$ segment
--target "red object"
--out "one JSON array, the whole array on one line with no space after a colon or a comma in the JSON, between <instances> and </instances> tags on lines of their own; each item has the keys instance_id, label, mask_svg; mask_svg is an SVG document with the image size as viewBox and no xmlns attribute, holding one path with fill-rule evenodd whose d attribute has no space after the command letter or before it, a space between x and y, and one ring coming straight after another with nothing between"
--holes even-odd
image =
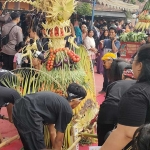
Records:
<instances>
[{"instance_id":1,"label":"red object","mask_svg":"<svg viewBox=\"0 0 150 150\"><path fill-rule=\"evenodd\" d=\"M137 51L141 44L138 42L121 42L120 53L120 57L123 58L130 59Z\"/></svg>"}]
</instances>

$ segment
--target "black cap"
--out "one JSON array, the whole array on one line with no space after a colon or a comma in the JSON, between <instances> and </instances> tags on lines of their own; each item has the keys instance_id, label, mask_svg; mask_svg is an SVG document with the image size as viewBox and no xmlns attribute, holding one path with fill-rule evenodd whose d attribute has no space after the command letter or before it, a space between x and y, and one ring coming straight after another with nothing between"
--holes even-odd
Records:
<instances>
[{"instance_id":1,"label":"black cap","mask_svg":"<svg viewBox=\"0 0 150 150\"><path fill-rule=\"evenodd\" d=\"M81 86L75 83L71 83L68 87L67 90L68 97L68 101L71 101L73 99L77 99L81 100L85 98L87 94L86 90Z\"/></svg>"}]
</instances>

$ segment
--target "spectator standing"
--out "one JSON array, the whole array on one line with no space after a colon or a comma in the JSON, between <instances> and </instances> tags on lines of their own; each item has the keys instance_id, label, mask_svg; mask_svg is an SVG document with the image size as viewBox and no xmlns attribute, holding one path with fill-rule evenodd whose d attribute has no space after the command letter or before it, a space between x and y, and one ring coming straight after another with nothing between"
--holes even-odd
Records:
<instances>
[{"instance_id":1,"label":"spectator standing","mask_svg":"<svg viewBox=\"0 0 150 150\"><path fill-rule=\"evenodd\" d=\"M107 52L111 52L117 55L118 51L120 47L120 42L118 41L116 35L117 37L117 31L115 27L110 27L109 30L109 37L110 37L109 39L105 39L101 41L100 42L101 46L104 50L104 56ZM102 91L99 92L99 94L101 94L105 93L106 89L108 85L108 81L106 69L104 67L104 73L103 75L104 79Z\"/></svg>"},{"instance_id":2,"label":"spectator standing","mask_svg":"<svg viewBox=\"0 0 150 150\"><path fill-rule=\"evenodd\" d=\"M16 25L20 22L20 17L19 13L15 12L11 13L11 15L12 21L3 26L2 31L2 37L7 35L9 32L9 42L5 45L2 47L3 58L3 62L4 64L3 68L7 70L12 70L13 68L13 60L15 53L16 55L15 46L18 44L22 41L23 41L23 37L22 30L19 26ZM11 29L11 33L10 31Z\"/></svg>"},{"instance_id":3,"label":"spectator standing","mask_svg":"<svg viewBox=\"0 0 150 150\"><path fill-rule=\"evenodd\" d=\"M82 44L83 40L82 42L82 33L80 28L79 27L79 22L77 21L74 22L74 27L76 38L77 45L78 45Z\"/></svg>"},{"instance_id":4,"label":"spectator standing","mask_svg":"<svg viewBox=\"0 0 150 150\"><path fill-rule=\"evenodd\" d=\"M87 27L84 23L81 27L82 33L82 40L84 41L86 37L88 32Z\"/></svg>"},{"instance_id":5,"label":"spectator standing","mask_svg":"<svg viewBox=\"0 0 150 150\"><path fill-rule=\"evenodd\" d=\"M95 41L93 37L94 35L94 31L93 30L89 30L88 32L88 36L85 38L84 43L84 44L88 51L90 57L92 61L94 67L96 52L97 52L96 45Z\"/></svg>"},{"instance_id":6,"label":"spectator standing","mask_svg":"<svg viewBox=\"0 0 150 150\"><path fill-rule=\"evenodd\" d=\"M97 73L99 74L103 74L103 71L104 69L102 60L101 60L103 56L103 49L99 43L98 47L98 51L97 60ZM108 30L104 30L104 31L100 38L100 41L106 39L110 38L109 37L109 31Z\"/></svg>"}]
</instances>

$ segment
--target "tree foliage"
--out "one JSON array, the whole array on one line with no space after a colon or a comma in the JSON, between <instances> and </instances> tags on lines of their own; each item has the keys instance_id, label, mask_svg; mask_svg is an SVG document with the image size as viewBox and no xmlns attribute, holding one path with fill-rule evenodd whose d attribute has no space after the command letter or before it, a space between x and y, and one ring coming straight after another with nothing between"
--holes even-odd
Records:
<instances>
[{"instance_id":1,"label":"tree foliage","mask_svg":"<svg viewBox=\"0 0 150 150\"><path fill-rule=\"evenodd\" d=\"M85 2L78 4L76 8L76 12L81 15L90 16L92 13L92 9L90 4Z\"/></svg>"}]
</instances>

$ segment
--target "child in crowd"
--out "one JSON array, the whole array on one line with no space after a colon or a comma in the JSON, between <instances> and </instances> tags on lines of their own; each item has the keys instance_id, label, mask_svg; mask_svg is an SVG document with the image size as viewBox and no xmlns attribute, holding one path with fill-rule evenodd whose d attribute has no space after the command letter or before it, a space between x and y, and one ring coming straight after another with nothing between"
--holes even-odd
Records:
<instances>
[{"instance_id":1,"label":"child in crowd","mask_svg":"<svg viewBox=\"0 0 150 150\"><path fill-rule=\"evenodd\" d=\"M25 42L20 42L19 44L15 46L15 49L17 52L14 57L13 64L13 69L21 68L22 60L22 48L25 47Z\"/></svg>"}]
</instances>

